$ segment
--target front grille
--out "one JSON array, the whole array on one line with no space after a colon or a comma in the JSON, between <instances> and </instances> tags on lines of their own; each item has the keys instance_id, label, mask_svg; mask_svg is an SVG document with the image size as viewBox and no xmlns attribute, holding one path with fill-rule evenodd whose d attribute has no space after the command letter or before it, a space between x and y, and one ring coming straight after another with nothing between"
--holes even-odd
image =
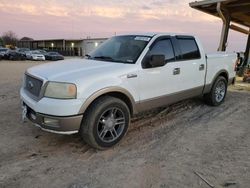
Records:
<instances>
[{"instance_id":1,"label":"front grille","mask_svg":"<svg viewBox=\"0 0 250 188\"><path fill-rule=\"evenodd\" d=\"M39 97L42 85L43 85L43 81L40 80L29 75L26 75L25 78L25 89L30 93L37 97Z\"/></svg>"}]
</instances>

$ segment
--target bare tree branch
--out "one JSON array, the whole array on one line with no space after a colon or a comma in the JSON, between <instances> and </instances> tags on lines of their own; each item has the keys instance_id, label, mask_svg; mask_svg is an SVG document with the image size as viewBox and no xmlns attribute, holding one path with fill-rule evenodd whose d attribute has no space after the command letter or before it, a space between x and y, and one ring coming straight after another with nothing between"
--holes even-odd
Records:
<instances>
[{"instance_id":1,"label":"bare tree branch","mask_svg":"<svg viewBox=\"0 0 250 188\"><path fill-rule=\"evenodd\" d=\"M3 34L1 37L3 44L4 45L11 45L16 46L18 39L17 35L12 31L8 31L4 33Z\"/></svg>"}]
</instances>

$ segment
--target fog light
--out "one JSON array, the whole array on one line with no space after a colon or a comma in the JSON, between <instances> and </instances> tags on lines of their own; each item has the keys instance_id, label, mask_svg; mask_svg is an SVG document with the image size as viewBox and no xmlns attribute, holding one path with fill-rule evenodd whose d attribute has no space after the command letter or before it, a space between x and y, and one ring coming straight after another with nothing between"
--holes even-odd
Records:
<instances>
[{"instance_id":1,"label":"fog light","mask_svg":"<svg viewBox=\"0 0 250 188\"><path fill-rule=\"evenodd\" d=\"M32 113L31 112L30 117L34 120L36 120L36 115Z\"/></svg>"},{"instance_id":2,"label":"fog light","mask_svg":"<svg viewBox=\"0 0 250 188\"><path fill-rule=\"evenodd\" d=\"M55 119L44 117L44 123L45 125L58 127L59 125L59 121L56 119Z\"/></svg>"}]
</instances>

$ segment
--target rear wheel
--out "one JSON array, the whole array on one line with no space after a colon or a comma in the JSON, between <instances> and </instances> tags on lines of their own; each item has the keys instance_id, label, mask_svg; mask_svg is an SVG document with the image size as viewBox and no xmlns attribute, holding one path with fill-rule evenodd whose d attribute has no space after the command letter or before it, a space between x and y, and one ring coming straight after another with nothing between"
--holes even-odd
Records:
<instances>
[{"instance_id":1,"label":"rear wheel","mask_svg":"<svg viewBox=\"0 0 250 188\"><path fill-rule=\"evenodd\" d=\"M210 92L204 96L207 103L208 104L213 106L217 106L224 102L225 96L226 98L227 88L227 81L224 76L219 76L214 83Z\"/></svg>"},{"instance_id":2,"label":"rear wheel","mask_svg":"<svg viewBox=\"0 0 250 188\"><path fill-rule=\"evenodd\" d=\"M89 108L86 112L85 116L82 122L80 133L85 142L95 148L100 149L105 149L113 146L120 141L127 131L129 125L130 119L130 113L128 108L126 104L120 99L109 96L105 96L96 100Z\"/></svg>"}]
</instances>

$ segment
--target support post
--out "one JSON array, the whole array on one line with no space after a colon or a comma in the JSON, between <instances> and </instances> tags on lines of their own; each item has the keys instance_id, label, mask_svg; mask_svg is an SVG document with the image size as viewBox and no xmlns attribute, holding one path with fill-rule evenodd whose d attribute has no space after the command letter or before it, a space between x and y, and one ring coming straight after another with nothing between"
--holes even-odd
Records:
<instances>
[{"instance_id":1,"label":"support post","mask_svg":"<svg viewBox=\"0 0 250 188\"><path fill-rule=\"evenodd\" d=\"M42 48L45 49L46 48L46 44L45 41L42 41Z\"/></svg>"},{"instance_id":2,"label":"support post","mask_svg":"<svg viewBox=\"0 0 250 188\"><path fill-rule=\"evenodd\" d=\"M221 2L218 2L217 5L217 11L223 22L223 25L221 34L220 43L218 49L218 51L225 51L227 46L227 42L229 31L230 23L230 19L229 14L226 14L221 11Z\"/></svg>"},{"instance_id":3,"label":"support post","mask_svg":"<svg viewBox=\"0 0 250 188\"><path fill-rule=\"evenodd\" d=\"M248 34L248 38L245 52L244 57L244 64L242 65L246 66L250 61L249 57L250 59L250 34ZM250 32L250 29L249 30Z\"/></svg>"},{"instance_id":4,"label":"support post","mask_svg":"<svg viewBox=\"0 0 250 188\"><path fill-rule=\"evenodd\" d=\"M65 51L65 40L63 40L63 51Z\"/></svg>"}]
</instances>

